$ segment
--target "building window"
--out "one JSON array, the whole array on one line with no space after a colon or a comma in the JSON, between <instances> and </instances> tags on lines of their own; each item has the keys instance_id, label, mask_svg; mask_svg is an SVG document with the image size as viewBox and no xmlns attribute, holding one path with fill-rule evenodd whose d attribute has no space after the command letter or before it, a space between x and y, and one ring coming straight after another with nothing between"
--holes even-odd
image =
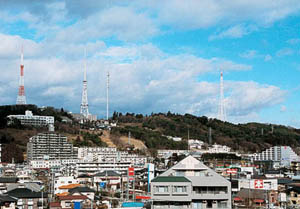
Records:
<instances>
[{"instance_id":1,"label":"building window","mask_svg":"<svg viewBox=\"0 0 300 209\"><path fill-rule=\"evenodd\" d=\"M156 192L168 192L168 186L156 186Z\"/></svg>"},{"instance_id":2,"label":"building window","mask_svg":"<svg viewBox=\"0 0 300 209\"><path fill-rule=\"evenodd\" d=\"M185 176L185 171L176 171L175 175L178 176Z\"/></svg>"},{"instance_id":3,"label":"building window","mask_svg":"<svg viewBox=\"0 0 300 209\"><path fill-rule=\"evenodd\" d=\"M220 208L227 208L227 201L218 201L217 203L217 207Z\"/></svg>"},{"instance_id":4,"label":"building window","mask_svg":"<svg viewBox=\"0 0 300 209\"><path fill-rule=\"evenodd\" d=\"M187 192L187 186L174 186L173 188L173 192L177 192L182 193L183 192Z\"/></svg>"}]
</instances>

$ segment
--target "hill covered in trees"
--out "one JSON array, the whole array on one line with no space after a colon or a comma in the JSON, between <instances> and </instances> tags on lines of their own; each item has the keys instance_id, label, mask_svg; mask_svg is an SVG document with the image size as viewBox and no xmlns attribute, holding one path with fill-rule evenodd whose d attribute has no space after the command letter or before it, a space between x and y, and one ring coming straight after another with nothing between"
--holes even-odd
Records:
<instances>
[{"instance_id":1,"label":"hill covered in trees","mask_svg":"<svg viewBox=\"0 0 300 209\"><path fill-rule=\"evenodd\" d=\"M95 123L88 123L83 126L74 121L71 123L62 123L62 117L69 117L72 121L72 116L62 108L58 109L51 107L39 108L34 105L11 105L9 106L0 106L0 138L3 148L2 153L3 161L10 162L14 158L15 162L22 162L26 153L26 145L30 137L38 133L47 131L46 127L36 128L23 126L18 124L8 127L6 117L11 114L24 114L26 110L31 110L34 115L46 115L55 117L55 131L68 136L69 141L75 146L108 146L103 140L106 139L114 145L121 149L127 149L122 138L127 137L130 132L132 138L139 140L149 149L145 152L155 153L156 149L187 149L187 139L198 139L208 143L208 138L209 127L212 131L212 143L230 146L234 150L246 153L251 152L259 152L274 145L287 145L292 147L297 152L300 145L300 129L293 128L279 125L254 123L240 124L234 124L214 119L210 119L204 116L200 117L188 114L183 115L171 113L159 113L148 115L129 113L125 114L114 112L111 121L117 121L117 127L112 127L110 131L105 131L105 136L103 130L97 130ZM180 137L184 140L177 142L172 140L167 136Z\"/></svg>"},{"instance_id":2,"label":"hill covered in trees","mask_svg":"<svg viewBox=\"0 0 300 209\"><path fill-rule=\"evenodd\" d=\"M143 141L148 148L163 148L186 149L187 147L186 139L198 139L208 143L208 137L209 127L212 131L212 143L215 143L229 146L234 150L238 150L242 152L259 152L271 146L280 145L287 145L296 148L300 145L300 129L293 128L279 125L255 123L239 124L233 124L228 122L224 122L216 119L210 119L204 116L199 117L189 114L182 115L178 114L174 114L169 112L165 114L164 113L152 114L149 116L145 116L138 114L128 113L124 115L118 112L114 112L112 119L118 121L119 127L113 128L112 131L113 134L126 134L130 131L133 136L134 137ZM175 142L166 138L166 136L181 137L185 140L181 142Z\"/></svg>"}]
</instances>

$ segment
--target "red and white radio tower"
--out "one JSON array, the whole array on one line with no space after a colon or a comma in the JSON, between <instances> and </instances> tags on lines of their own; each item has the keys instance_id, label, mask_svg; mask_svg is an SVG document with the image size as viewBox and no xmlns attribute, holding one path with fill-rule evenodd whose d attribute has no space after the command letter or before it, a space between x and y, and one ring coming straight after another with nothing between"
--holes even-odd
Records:
<instances>
[{"instance_id":1,"label":"red and white radio tower","mask_svg":"<svg viewBox=\"0 0 300 209\"><path fill-rule=\"evenodd\" d=\"M24 72L23 55L23 48L22 46L21 55L20 71L19 88L18 93L17 100L16 104L18 105L22 105L26 104L25 90L24 87Z\"/></svg>"}]
</instances>

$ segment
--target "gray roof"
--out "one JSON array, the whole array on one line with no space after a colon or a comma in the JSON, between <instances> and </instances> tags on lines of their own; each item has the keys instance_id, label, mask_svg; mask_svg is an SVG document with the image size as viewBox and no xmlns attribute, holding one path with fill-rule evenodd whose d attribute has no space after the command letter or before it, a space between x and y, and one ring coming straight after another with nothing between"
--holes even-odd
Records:
<instances>
[{"instance_id":1,"label":"gray roof","mask_svg":"<svg viewBox=\"0 0 300 209\"><path fill-rule=\"evenodd\" d=\"M92 189L88 187L82 187L78 186L80 187L74 187L76 188L69 189L69 193L73 193L71 194L76 193L79 192L77 193L87 192L91 192L95 193L95 190Z\"/></svg>"},{"instance_id":2,"label":"gray roof","mask_svg":"<svg viewBox=\"0 0 300 209\"><path fill-rule=\"evenodd\" d=\"M189 180L183 176L159 176L155 178L150 182L190 182L190 180Z\"/></svg>"},{"instance_id":3,"label":"gray roof","mask_svg":"<svg viewBox=\"0 0 300 209\"><path fill-rule=\"evenodd\" d=\"M0 203L11 202L17 202L17 198L10 197L9 195L0 195Z\"/></svg>"},{"instance_id":4,"label":"gray roof","mask_svg":"<svg viewBox=\"0 0 300 209\"><path fill-rule=\"evenodd\" d=\"M19 188L12 190L6 193L4 193L12 197L21 198L41 198L42 196L42 193L40 192L36 192L29 190L31 189L23 188ZM45 197L48 195L45 193L43 195Z\"/></svg>"},{"instance_id":5,"label":"gray roof","mask_svg":"<svg viewBox=\"0 0 300 209\"><path fill-rule=\"evenodd\" d=\"M0 183L17 183L18 179L17 177L0 177Z\"/></svg>"}]
</instances>

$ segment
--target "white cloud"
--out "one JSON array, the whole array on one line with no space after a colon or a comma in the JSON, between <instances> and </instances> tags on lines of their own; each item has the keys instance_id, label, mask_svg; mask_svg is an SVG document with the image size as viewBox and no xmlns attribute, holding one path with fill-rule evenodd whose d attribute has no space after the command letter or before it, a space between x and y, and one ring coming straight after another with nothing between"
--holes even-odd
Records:
<instances>
[{"instance_id":1,"label":"white cloud","mask_svg":"<svg viewBox=\"0 0 300 209\"><path fill-rule=\"evenodd\" d=\"M280 108L280 112L286 112L287 108L285 105L281 105Z\"/></svg>"},{"instance_id":2,"label":"white cloud","mask_svg":"<svg viewBox=\"0 0 300 209\"><path fill-rule=\"evenodd\" d=\"M110 91L111 110L148 113L155 112L165 112L169 110L181 113L191 112L192 114L214 116L217 110L219 87L218 83L219 77L218 72L219 68L230 73L230 71L238 71L251 70L251 66L237 63L220 58L207 59L188 54L171 55L161 51L155 46L151 44L137 45L128 45L120 47L108 47L102 42L94 42L88 46L93 55L88 57L88 90L90 109L92 113L103 115L105 110L105 97L106 73L109 69L111 74ZM27 99L30 103L35 103L39 105L52 105L58 107L62 106L74 112L79 111L82 86L83 68L83 60L68 58L75 56L82 58L84 45L75 46L67 42L64 46L69 46L70 51L75 52L62 56L49 56L47 50L57 50L58 55L66 53L58 42L49 46L44 42L39 43L29 42L27 48L33 47L31 57L25 57L25 87ZM284 92L275 86L266 86L251 82L225 82L225 90L228 94L228 114L233 117L240 117L254 113L282 101L284 97ZM9 83L0 92L0 96L7 99L0 102L15 103L17 91L19 67L19 58L12 55L10 59L1 62L1 67L6 67L0 79L0 83ZM202 75L208 73L215 74L217 83L213 82L201 81ZM19 37L8 35L7 40L19 41ZM127 62L118 62L114 60L130 60ZM20 42L27 42L21 38Z\"/></svg>"},{"instance_id":3,"label":"white cloud","mask_svg":"<svg viewBox=\"0 0 300 209\"><path fill-rule=\"evenodd\" d=\"M255 50L248 50L245 52L240 54L240 57L248 59L252 59L256 57L257 55L257 51Z\"/></svg>"},{"instance_id":4,"label":"white cloud","mask_svg":"<svg viewBox=\"0 0 300 209\"><path fill-rule=\"evenodd\" d=\"M286 42L293 45L298 44L300 43L300 39L298 38L293 38L295 39L290 39Z\"/></svg>"},{"instance_id":5,"label":"white cloud","mask_svg":"<svg viewBox=\"0 0 300 209\"><path fill-rule=\"evenodd\" d=\"M268 54L266 56L265 54L264 61L266 61L266 62L271 60L272 58L272 56Z\"/></svg>"},{"instance_id":6,"label":"white cloud","mask_svg":"<svg viewBox=\"0 0 300 209\"><path fill-rule=\"evenodd\" d=\"M133 9L124 7L113 7L102 12L90 16L86 19L81 20L65 29L57 34L57 39L61 41L85 41L96 38L105 37L116 37L120 40L128 41L133 40L143 40L147 38L157 34L159 30L151 18L144 14L135 12ZM70 33L72 35L70 38Z\"/></svg>"},{"instance_id":7,"label":"white cloud","mask_svg":"<svg viewBox=\"0 0 300 209\"><path fill-rule=\"evenodd\" d=\"M210 40L220 39L227 38L239 38L243 37L243 36L248 34L255 30L257 30L256 27L251 26L235 25L221 32L210 36L209 39Z\"/></svg>"},{"instance_id":8,"label":"white cloud","mask_svg":"<svg viewBox=\"0 0 300 209\"><path fill-rule=\"evenodd\" d=\"M293 54L294 52L292 49L288 48L285 48L281 49L276 52L276 56L279 57L288 56Z\"/></svg>"}]
</instances>

